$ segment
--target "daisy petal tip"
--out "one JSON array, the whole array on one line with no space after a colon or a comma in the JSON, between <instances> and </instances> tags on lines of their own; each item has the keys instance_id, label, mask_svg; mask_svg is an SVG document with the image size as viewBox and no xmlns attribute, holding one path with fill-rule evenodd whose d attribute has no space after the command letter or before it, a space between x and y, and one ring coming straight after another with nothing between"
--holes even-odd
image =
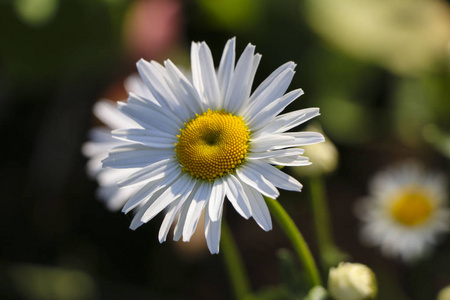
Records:
<instances>
[{"instance_id":1,"label":"daisy petal tip","mask_svg":"<svg viewBox=\"0 0 450 300\"><path fill-rule=\"evenodd\" d=\"M325 138L321 133L320 136L318 139L318 143L320 143L325 142Z\"/></svg>"},{"instance_id":2,"label":"daisy petal tip","mask_svg":"<svg viewBox=\"0 0 450 300\"><path fill-rule=\"evenodd\" d=\"M140 221L135 221L133 220L130 225L129 228L134 231L138 228L143 224L145 223Z\"/></svg>"},{"instance_id":3,"label":"daisy petal tip","mask_svg":"<svg viewBox=\"0 0 450 300\"><path fill-rule=\"evenodd\" d=\"M138 69L144 65L144 64L148 63L145 59L141 58L136 62L136 65Z\"/></svg>"},{"instance_id":4,"label":"daisy petal tip","mask_svg":"<svg viewBox=\"0 0 450 300\"><path fill-rule=\"evenodd\" d=\"M127 185L126 179L119 181L117 184L118 187L121 188L126 187Z\"/></svg>"},{"instance_id":5,"label":"daisy petal tip","mask_svg":"<svg viewBox=\"0 0 450 300\"><path fill-rule=\"evenodd\" d=\"M114 161L112 160L108 157L106 158L101 161L102 165L102 168L108 168L110 167L112 162Z\"/></svg>"},{"instance_id":6,"label":"daisy petal tip","mask_svg":"<svg viewBox=\"0 0 450 300\"><path fill-rule=\"evenodd\" d=\"M209 215L212 222L215 222L219 220L219 213L216 211L212 211L210 208L209 211Z\"/></svg>"},{"instance_id":7,"label":"daisy petal tip","mask_svg":"<svg viewBox=\"0 0 450 300\"><path fill-rule=\"evenodd\" d=\"M161 244L165 242L166 240L166 236L165 235L163 236L159 236L158 239L159 243Z\"/></svg>"},{"instance_id":8,"label":"daisy petal tip","mask_svg":"<svg viewBox=\"0 0 450 300\"><path fill-rule=\"evenodd\" d=\"M219 254L219 244L215 245L215 243L211 241L211 242L207 240L207 246L209 250L212 255L217 254Z\"/></svg>"},{"instance_id":9,"label":"daisy petal tip","mask_svg":"<svg viewBox=\"0 0 450 300\"><path fill-rule=\"evenodd\" d=\"M262 229L267 232L268 232L272 230L273 229L272 224L270 224L265 228Z\"/></svg>"}]
</instances>

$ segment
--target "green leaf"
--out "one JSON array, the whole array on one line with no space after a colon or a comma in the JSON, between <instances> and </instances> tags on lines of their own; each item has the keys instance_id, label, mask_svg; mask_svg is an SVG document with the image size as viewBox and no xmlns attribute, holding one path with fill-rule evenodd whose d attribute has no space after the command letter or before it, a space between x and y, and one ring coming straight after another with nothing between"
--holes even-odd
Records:
<instances>
[{"instance_id":1,"label":"green leaf","mask_svg":"<svg viewBox=\"0 0 450 300\"><path fill-rule=\"evenodd\" d=\"M306 294L308 290L308 286L306 276L298 269L298 265L293 253L286 249L281 249L277 252L277 256L279 261L280 274L281 282L286 288L289 293L291 299L301 299Z\"/></svg>"}]
</instances>

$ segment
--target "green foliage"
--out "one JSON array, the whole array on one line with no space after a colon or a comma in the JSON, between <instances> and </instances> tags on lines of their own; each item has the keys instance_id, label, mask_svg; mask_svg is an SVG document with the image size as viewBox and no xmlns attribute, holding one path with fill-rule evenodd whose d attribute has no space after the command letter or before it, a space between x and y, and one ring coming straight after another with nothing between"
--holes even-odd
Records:
<instances>
[{"instance_id":1,"label":"green foliage","mask_svg":"<svg viewBox=\"0 0 450 300\"><path fill-rule=\"evenodd\" d=\"M256 294L248 298L247 300L323 300L327 299L328 293L322 286L316 286L309 290L308 280L305 273L299 270L298 264L293 253L289 250L285 249L279 249L277 253L278 263L279 261L280 285L276 286L265 287L257 292Z\"/></svg>"},{"instance_id":2,"label":"green foliage","mask_svg":"<svg viewBox=\"0 0 450 300\"><path fill-rule=\"evenodd\" d=\"M241 30L247 27L253 27L260 17L261 5L260 1L256 0L198 0L198 4L213 26L217 26L221 29L232 30Z\"/></svg>"},{"instance_id":3,"label":"green foliage","mask_svg":"<svg viewBox=\"0 0 450 300\"><path fill-rule=\"evenodd\" d=\"M59 3L59 0L14 0L14 6L18 15L23 21L32 26L41 26L45 24L51 20L55 15L57 11Z\"/></svg>"},{"instance_id":4,"label":"green foliage","mask_svg":"<svg viewBox=\"0 0 450 300\"><path fill-rule=\"evenodd\" d=\"M21 84L27 84L29 88L41 87L54 84L54 80L69 74L81 76L98 76L110 73L113 60L118 57L120 50L120 32L114 31L109 7L105 3L94 1L85 2L80 0L63 1L59 3L55 1L35 5L40 9L34 9L32 0L24 0L13 7L12 4L0 4L0 39L7 42L0 43L0 58L3 64L3 70L8 73L11 79ZM25 15L32 12L37 15L25 17ZM51 12L49 8L50 4L54 5ZM19 14L14 13L17 7ZM120 22L120 18L114 22ZM30 26L31 23L38 26Z\"/></svg>"},{"instance_id":5,"label":"green foliage","mask_svg":"<svg viewBox=\"0 0 450 300\"><path fill-rule=\"evenodd\" d=\"M302 299L308 290L307 279L304 273L299 270L297 261L295 260L295 256L289 250L285 249L280 249L277 253L279 263L281 284L285 287L289 294L289 299Z\"/></svg>"}]
</instances>

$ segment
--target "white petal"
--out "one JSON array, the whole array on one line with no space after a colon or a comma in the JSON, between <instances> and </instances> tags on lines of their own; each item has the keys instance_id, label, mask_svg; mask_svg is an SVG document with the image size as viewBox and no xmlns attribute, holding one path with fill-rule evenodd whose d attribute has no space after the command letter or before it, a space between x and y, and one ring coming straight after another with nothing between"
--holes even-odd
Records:
<instances>
[{"instance_id":1,"label":"white petal","mask_svg":"<svg viewBox=\"0 0 450 300\"><path fill-rule=\"evenodd\" d=\"M274 120L255 132L252 133L252 137L255 139L268 135L276 133L281 133L291 129L319 115L320 115L318 108L309 108L305 109L299 110L277 116Z\"/></svg>"},{"instance_id":2,"label":"white petal","mask_svg":"<svg viewBox=\"0 0 450 300\"><path fill-rule=\"evenodd\" d=\"M168 232L175 218L179 213L181 211L184 204L191 201L193 196L194 195L196 190L195 187L190 190L189 190L177 200L173 202L169 205L169 209L164 219L159 232L159 239L160 243L165 241L167 237ZM181 235L181 230L180 232L180 237ZM185 206L188 207L190 206ZM184 220L183 223L184 225Z\"/></svg>"},{"instance_id":3,"label":"white petal","mask_svg":"<svg viewBox=\"0 0 450 300\"><path fill-rule=\"evenodd\" d=\"M167 208L165 216L160 228L158 235L158 239L160 243L166 241L167 235L170 228L181 206L180 200L179 200L172 202Z\"/></svg>"},{"instance_id":4,"label":"white petal","mask_svg":"<svg viewBox=\"0 0 450 300\"><path fill-rule=\"evenodd\" d=\"M127 202L123 207L122 212L127 213L137 206L141 203L146 201L149 199L159 191L164 189L172 184L180 176L181 170L178 168L173 168L170 173L169 171L163 179L150 182L136 192ZM141 208L139 211L143 210Z\"/></svg>"},{"instance_id":5,"label":"white petal","mask_svg":"<svg viewBox=\"0 0 450 300\"><path fill-rule=\"evenodd\" d=\"M183 241L189 241L196 228L199 219L204 208L206 204L210 198L212 188L212 184L208 182L203 182L197 191L191 203L188 211L186 217L186 221L183 230Z\"/></svg>"},{"instance_id":6,"label":"white petal","mask_svg":"<svg viewBox=\"0 0 450 300\"><path fill-rule=\"evenodd\" d=\"M125 128L134 127L138 127L138 124L118 110L117 105L111 101L107 100L101 100L96 102L93 108L93 111L96 117L111 129Z\"/></svg>"},{"instance_id":7,"label":"white petal","mask_svg":"<svg viewBox=\"0 0 450 300\"><path fill-rule=\"evenodd\" d=\"M302 186L297 180L273 166L263 162L257 161L248 164L248 167L253 169L256 172L260 174L270 182L277 187L287 190L301 192Z\"/></svg>"},{"instance_id":8,"label":"white petal","mask_svg":"<svg viewBox=\"0 0 450 300\"><path fill-rule=\"evenodd\" d=\"M250 128L256 131L270 122L282 111L284 110L286 106L303 94L303 92L300 88L296 90L292 91L285 95L273 101L267 105L254 115L247 123Z\"/></svg>"},{"instance_id":9,"label":"white petal","mask_svg":"<svg viewBox=\"0 0 450 300\"><path fill-rule=\"evenodd\" d=\"M250 151L255 152L262 152L267 151L272 149L283 148L285 147L280 147L277 145L288 145L295 144L295 139L294 137L281 134L275 134L277 135L272 135L260 137L253 139L250 140Z\"/></svg>"},{"instance_id":10,"label":"white petal","mask_svg":"<svg viewBox=\"0 0 450 300\"><path fill-rule=\"evenodd\" d=\"M187 213L194 197L198 189L201 185L201 182L197 182L193 189L181 207L180 212L178 215L178 220L174 230L174 236L172 240L177 241L181 238L186 221Z\"/></svg>"},{"instance_id":11,"label":"white petal","mask_svg":"<svg viewBox=\"0 0 450 300\"><path fill-rule=\"evenodd\" d=\"M165 68L167 60L164 62L164 66L153 60L151 63L159 73L159 76L165 78L165 87L170 94L173 95L171 101L170 106L175 114L183 120L187 120L189 117L189 111L188 106L191 101L185 102L179 95L182 91L182 86L177 81L173 82L172 77L168 70Z\"/></svg>"},{"instance_id":12,"label":"white petal","mask_svg":"<svg viewBox=\"0 0 450 300\"><path fill-rule=\"evenodd\" d=\"M126 144L122 142L115 139L111 136L111 132L108 128L98 127L90 130L88 134L90 141L83 144L82 148L82 152L85 156L90 157L94 156L99 155L106 157L108 151L113 148L117 146Z\"/></svg>"},{"instance_id":13,"label":"white petal","mask_svg":"<svg viewBox=\"0 0 450 300\"><path fill-rule=\"evenodd\" d=\"M129 76L128 76L126 80L125 81L125 88L128 93L133 93L141 97L143 97L149 100L155 104L159 105L155 98L153 96L148 88L141 78L138 74L134 74Z\"/></svg>"},{"instance_id":14,"label":"white petal","mask_svg":"<svg viewBox=\"0 0 450 300\"><path fill-rule=\"evenodd\" d=\"M291 69L285 69L281 74L277 76L271 84L265 89L264 93L258 94L260 95L252 100L249 104L243 113L244 120L247 120L255 115L265 107L283 95L289 86L295 72Z\"/></svg>"},{"instance_id":15,"label":"white petal","mask_svg":"<svg viewBox=\"0 0 450 300\"><path fill-rule=\"evenodd\" d=\"M130 225L130 229L134 230L138 228L140 226L145 223L141 219L142 216L151 205L164 191L164 189L160 190L158 190L150 196L150 197L140 208L137 212L135 216L134 216Z\"/></svg>"},{"instance_id":16,"label":"white petal","mask_svg":"<svg viewBox=\"0 0 450 300\"><path fill-rule=\"evenodd\" d=\"M256 131L252 132L252 138L254 139L261 138L265 138L262 136L266 136L274 134L274 133L287 131L289 129L283 130L283 129L293 122L297 118L304 117L306 113L298 111L293 111L295 112L291 112L281 115L277 116L276 118L267 124L263 127Z\"/></svg>"},{"instance_id":17,"label":"white petal","mask_svg":"<svg viewBox=\"0 0 450 300\"><path fill-rule=\"evenodd\" d=\"M237 175L238 175L239 179L250 186L254 188L266 196L274 199L278 197L279 193L275 186L263 177L262 175L246 165L244 165L235 170Z\"/></svg>"},{"instance_id":18,"label":"white petal","mask_svg":"<svg viewBox=\"0 0 450 300\"><path fill-rule=\"evenodd\" d=\"M292 146L301 146L314 144L323 142L326 140L325 139L321 133L317 132L308 132L304 131L306 132L292 132L284 133L284 135L286 135L291 136L295 138L295 145Z\"/></svg>"},{"instance_id":19,"label":"white petal","mask_svg":"<svg viewBox=\"0 0 450 300\"><path fill-rule=\"evenodd\" d=\"M119 110L134 120L138 123L145 128L155 128L169 133L176 132L184 125L183 121L169 111L161 108L154 104L150 103L143 103L138 99L136 95L130 93L130 96L127 103L118 103Z\"/></svg>"},{"instance_id":20,"label":"white petal","mask_svg":"<svg viewBox=\"0 0 450 300\"><path fill-rule=\"evenodd\" d=\"M209 215L211 217L212 221L217 221L222 213L224 200L225 196L225 190L223 180L222 178L219 178L215 180L213 185L211 194L211 198L208 205Z\"/></svg>"},{"instance_id":21,"label":"white petal","mask_svg":"<svg viewBox=\"0 0 450 300\"><path fill-rule=\"evenodd\" d=\"M137 67L141 77L159 104L164 108L169 110L178 116L182 120L187 119L185 108L179 101L175 95L172 89L168 83L169 77L166 70L160 65L153 61L150 63L142 59L137 62Z\"/></svg>"},{"instance_id":22,"label":"white petal","mask_svg":"<svg viewBox=\"0 0 450 300\"><path fill-rule=\"evenodd\" d=\"M280 127L275 133L284 132L301 124L319 115L320 115L319 110L319 108L306 108L308 109L304 109L296 111L290 113L294 118L292 119L283 126ZM283 121L287 121L286 114L277 117L277 122L278 120Z\"/></svg>"},{"instance_id":23,"label":"white petal","mask_svg":"<svg viewBox=\"0 0 450 300\"><path fill-rule=\"evenodd\" d=\"M177 94L181 101L186 107L190 111L194 114L199 112L204 111L203 105L198 92L191 83L186 77L170 60L166 60L165 65L168 73L172 81L173 85L177 85L178 87L176 90Z\"/></svg>"},{"instance_id":24,"label":"white petal","mask_svg":"<svg viewBox=\"0 0 450 300\"><path fill-rule=\"evenodd\" d=\"M160 212L171 203L183 195L189 192L194 186L196 182L190 174L184 174L173 182L170 185L164 192L146 211L141 218L141 221L146 222L150 220Z\"/></svg>"},{"instance_id":25,"label":"white petal","mask_svg":"<svg viewBox=\"0 0 450 300\"><path fill-rule=\"evenodd\" d=\"M272 229L272 223L270 213L266 204L261 194L256 190L250 186L244 184L244 189L249 198L251 206L253 218L257 223L263 230L268 231Z\"/></svg>"},{"instance_id":26,"label":"white petal","mask_svg":"<svg viewBox=\"0 0 450 300\"><path fill-rule=\"evenodd\" d=\"M273 72L259 85L250 98L250 103L251 103L259 98L263 94L267 94L267 90L272 88L274 80L278 78L278 76L287 70L292 70L292 72L295 68L296 64L292 62L288 62L279 67ZM279 94L272 95L273 99L274 99L278 98L284 94L286 90L282 91L282 93L280 89Z\"/></svg>"},{"instance_id":27,"label":"white petal","mask_svg":"<svg viewBox=\"0 0 450 300\"><path fill-rule=\"evenodd\" d=\"M317 132L290 132L284 133L267 135L261 136L250 140L251 142L250 151L255 152L261 152L270 150L281 149L291 147L295 147L314 144L324 142L324 138L322 134Z\"/></svg>"},{"instance_id":28,"label":"white petal","mask_svg":"<svg viewBox=\"0 0 450 300\"><path fill-rule=\"evenodd\" d=\"M194 42L191 52L191 65L193 74L194 84L203 99L203 103L205 103L208 108L215 110L219 108L220 98L220 93L213 61L211 52L208 46L203 42L194 46Z\"/></svg>"},{"instance_id":29,"label":"white petal","mask_svg":"<svg viewBox=\"0 0 450 300\"><path fill-rule=\"evenodd\" d=\"M304 166L311 165L311 162L310 162L308 157L298 156L288 156L284 157L278 157L270 158L266 159L267 162L271 164L279 165L284 166Z\"/></svg>"},{"instance_id":30,"label":"white petal","mask_svg":"<svg viewBox=\"0 0 450 300\"><path fill-rule=\"evenodd\" d=\"M109 151L109 156L102 161L104 167L121 168L133 168L144 167L149 165L157 161L166 159L174 156L173 149L165 150L167 149L154 149L143 145L137 144L129 144L127 145L119 146Z\"/></svg>"},{"instance_id":31,"label":"white petal","mask_svg":"<svg viewBox=\"0 0 450 300\"><path fill-rule=\"evenodd\" d=\"M250 95L252 88L253 83L256 72L262 57L262 55L258 54L258 53L254 55L253 60L251 72L249 76L249 82L248 80L246 95L239 111L239 115L242 115L242 111L247 107L250 102Z\"/></svg>"},{"instance_id":32,"label":"white petal","mask_svg":"<svg viewBox=\"0 0 450 300\"><path fill-rule=\"evenodd\" d=\"M97 178L99 185L113 185L118 188L117 183L120 180L127 176L128 176L133 173L137 170L139 170L139 168L124 169L114 169L106 168L101 172L99 173Z\"/></svg>"},{"instance_id":33,"label":"white petal","mask_svg":"<svg viewBox=\"0 0 450 300\"><path fill-rule=\"evenodd\" d=\"M248 88L248 84L250 77L252 69L253 63L253 59L255 46L249 44L246 48L241 56L238 61L233 75L231 79L230 85L225 97L224 107L228 112L235 113L239 110L240 106L244 100L244 99L248 97L247 92Z\"/></svg>"},{"instance_id":34,"label":"white petal","mask_svg":"<svg viewBox=\"0 0 450 300\"><path fill-rule=\"evenodd\" d=\"M139 143L150 147L159 148L174 148L174 144L178 142L178 137L174 134L170 134L160 131L156 130L140 129L136 129L133 128L129 129L119 129L112 132L112 136L120 140Z\"/></svg>"},{"instance_id":35,"label":"white petal","mask_svg":"<svg viewBox=\"0 0 450 300\"><path fill-rule=\"evenodd\" d=\"M222 213L221 211L216 221L213 221L208 214L209 208L205 209L205 221L204 225L205 229L205 235L207 243L208 248L212 254L216 254L219 253L221 230Z\"/></svg>"},{"instance_id":36,"label":"white petal","mask_svg":"<svg viewBox=\"0 0 450 300\"><path fill-rule=\"evenodd\" d=\"M267 151L258 153L250 152L247 157L247 159L252 160L257 160L267 158L281 157L285 156L302 155L305 151L304 149L298 148L290 148L288 149L277 150L271 151Z\"/></svg>"},{"instance_id":37,"label":"white petal","mask_svg":"<svg viewBox=\"0 0 450 300\"><path fill-rule=\"evenodd\" d=\"M253 84L254 78L262 56L259 54L255 54L253 57L253 61L252 66L247 84L247 86L243 99L239 105L239 107L236 112L235 114L238 115L243 115L243 112L247 107L250 100L250 94L252 89L251 89Z\"/></svg>"},{"instance_id":38,"label":"white petal","mask_svg":"<svg viewBox=\"0 0 450 300\"><path fill-rule=\"evenodd\" d=\"M193 84L197 91L201 92L202 102L203 100L203 83L201 73L201 68L199 60L199 43L192 42L191 47L191 67ZM204 101L203 104L205 104Z\"/></svg>"},{"instance_id":39,"label":"white petal","mask_svg":"<svg viewBox=\"0 0 450 300\"><path fill-rule=\"evenodd\" d=\"M140 169L132 174L126 178L118 182L119 187L123 187L127 186L129 187L144 183L155 181L161 179L167 175L165 174L172 172L176 168L180 168L178 162L171 158L158 161L146 167Z\"/></svg>"},{"instance_id":40,"label":"white petal","mask_svg":"<svg viewBox=\"0 0 450 300\"><path fill-rule=\"evenodd\" d=\"M118 211L122 208L124 204L136 191L135 189L131 188L123 189L119 189L116 185L112 186L99 186L96 191L96 196L104 203L108 210L113 211Z\"/></svg>"},{"instance_id":41,"label":"white petal","mask_svg":"<svg viewBox=\"0 0 450 300\"><path fill-rule=\"evenodd\" d=\"M221 94L221 99L225 99L225 94L229 88L230 81L232 77L234 71L235 57L235 38L231 38L233 39L228 40L225 46L220 63L218 71L218 82ZM223 105L223 103L220 104Z\"/></svg>"},{"instance_id":42,"label":"white petal","mask_svg":"<svg viewBox=\"0 0 450 300\"><path fill-rule=\"evenodd\" d=\"M228 174L227 176L223 177L224 183L225 192L228 199L232 204L236 211L242 216L247 219L251 216L251 212L249 202L247 197L243 189L241 182L232 174Z\"/></svg>"}]
</instances>

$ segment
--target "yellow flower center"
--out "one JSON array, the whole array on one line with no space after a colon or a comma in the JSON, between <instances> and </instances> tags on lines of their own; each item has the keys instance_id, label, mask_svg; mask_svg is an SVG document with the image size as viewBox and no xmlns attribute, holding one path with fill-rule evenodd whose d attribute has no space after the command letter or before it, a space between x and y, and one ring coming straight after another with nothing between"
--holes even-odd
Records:
<instances>
[{"instance_id":1,"label":"yellow flower center","mask_svg":"<svg viewBox=\"0 0 450 300\"><path fill-rule=\"evenodd\" d=\"M185 123L185 129L180 129L181 133L178 137L178 143L176 143L176 150L178 159L184 171L188 172L194 177L208 180L212 180L227 173L233 172L243 161L247 154L248 145L250 134L246 125L242 118L223 111L213 111L209 110Z\"/></svg>"},{"instance_id":2,"label":"yellow flower center","mask_svg":"<svg viewBox=\"0 0 450 300\"><path fill-rule=\"evenodd\" d=\"M405 191L399 194L395 199L391 207L391 211L392 215L396 220L404 225L409 226L415 226L420 224L427 220L433 211L434 207L430 201L429 196L424 192L419 190L411 189L412 190Z\"/></svg>"}]
</instances>

